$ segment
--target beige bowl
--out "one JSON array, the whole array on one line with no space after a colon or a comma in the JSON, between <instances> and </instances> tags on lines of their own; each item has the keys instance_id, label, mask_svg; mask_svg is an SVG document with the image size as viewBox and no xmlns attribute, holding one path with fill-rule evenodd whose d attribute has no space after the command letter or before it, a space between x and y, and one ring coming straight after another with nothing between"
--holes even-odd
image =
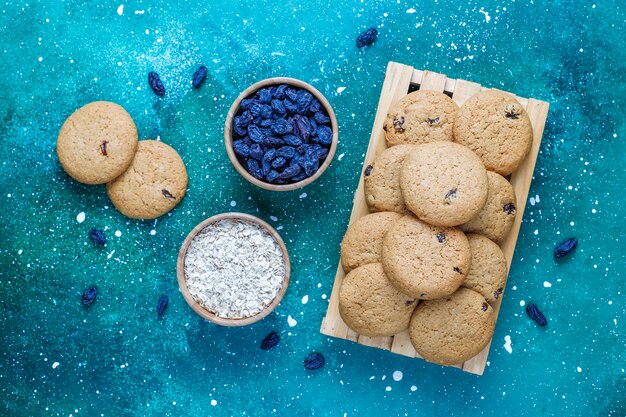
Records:
<instances>
[{"instance_id":1,"label":"beige bowl","mask_svg":"<svg viewBox=\"0 0 626 417\"><path fill-rule=\"evenodd\" d=\"M290 276L290 261L287 249L282 239L273 227L264 221L254 216L248 214L232 212L234 213L224 213L213 216L199 223L187 236L183 243L179 252L177 263L177 276L179 287L186 301L195 312L203 318L214 323L224 326L242 326L254 323L262 319L275 309L282 299L288 287ZM273 301L264 309L256 315L250 317L239 319L234 319L219 317L215 314L201 306L191 295L186 284L186 280L184 270L184 262L187 250L191 242L199 232L208 225L224 219L234 220L251 223L261 226L264 229L273 237L280 247L282 252L285 269L285 275L280 289Z\"/></svg>"},{"instance_id":2,"label":"beige bowl","mask_svg":"<svg viewBox=\"0 0 626 417\"><path fill-rule=\"evenodd\" d=\"M305 82L296 79L284 77L276 77L263 80L252 85L242 92L233 103L228 113L225 124L224 131L224 140L226 149L228 156L236 170L247 180L253 184L265 189L273 191L289 191L303 187L315 181L327 168L333 159L336 151L338 136L338 128L336 116L330 104L327 100L316 88ZM332 140L328 155L317 171L312 176L291 184L273 184L262 181L252 176L239 161L232 147L233 140L232 133L232 126L233 120L238 111L242 100L252 95L257 91L263 88L281 84L286 84L298 88L305 89L313 95L321 104L327 112L330 119L333 133Z\"/></svg>"}]
</instances>

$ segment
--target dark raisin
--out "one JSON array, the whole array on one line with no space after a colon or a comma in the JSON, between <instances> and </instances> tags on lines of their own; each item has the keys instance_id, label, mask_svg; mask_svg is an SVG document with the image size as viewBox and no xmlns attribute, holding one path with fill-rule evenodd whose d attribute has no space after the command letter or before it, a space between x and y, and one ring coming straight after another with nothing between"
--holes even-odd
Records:
<instances>
[{"instance_id":1,"label":"dark raisin","mask_svg":"<svg viewBox=\"0 0 626 417\"><path fill-rule=\"evenodd\" d=\"M296 149L290 146L283 146L277 150L277 156L281 156L287 159L292 159L297 153Z\"/></svg>"},{"instance_id":2,"label":"dark raisin","mask_svg":"<svg viewBox=\"0 0 626 417\"><path fill-rule=\"evenodd\" d=\"M273 111L271 106L269 105L262 105L261 108L261 112L260 114L262 118L268 119L272 117Z\"/></svg>"},{"instance_id":3,"label":"dark raisin","mask_svg":"<svg viewBox=\"0 0 626 417\"><path fill-rule=\"evenodd\" d=\"M561 258L565 256L574 250L577 246L578 242L576 238L568 238L556 246L554 250L554 258Z\"/></svg>"},{"instance_id":4,"label":"dark raisin","mask_svg":"<svg viewBox=\"0 0 626 417\"><path fill-rule=\"evenodd\" d=\"M100 146L100 148L102 155L107 156L108 156L107 149L107 145L109 142L107 141L103 141Z\"/></svg>"},{"instance_id":5,"label":"dark raisin","mask_svg":"<svg viewBox=\"0 0 626 417\"><path fill-rule=\"evenodd\" d=\"M441 232L436 235L436 236L439 243L444 243L446 240L446 236L444 232Z\"/></svg>"},{"instance_id":6,"label":"dark raisin","mask_svg":"<svg viewBox=\"0 0 626 417\"><path fill-rule=\"evenodd\" d=\"M192 84L194 88L198 88L201 86L205 79L207 75L207 67L203 65L197 69L193 75L192 80Z\"/></svg>"},{"instance_id":7,"label":"dark raisin","mask_svg":"<svg viewBox=\"0 0 626 417\"><path fill-rule=\"evenodd\" d=\"M316 114L315 112L314 119L315 121L320 124L329 124L330 122L330 118L323 113L321 112L317 112Z\"/></svg>"},{"instance_id":8,"label":"dark raisin","mask_svg":"<svg viewBox=\"0 0 626 417\"><path fill-rule=\"evenodd\" d=\"M280 336L275 332L270 332L262 341L260 347L263 350L268 350L273 348L279 344L280 340Z\"/></svg>"},{"instance_id":9,"label":"dark raisin","mask_svg":"<svg viewBox=\"0 0 626 417\"><path fill-rule=\"evenodd\" d=\"M440 117L436 117L432 119L431 118L427 118L426 120L428 124L432 126L433 125L438 124L440 120Z\"/></svg>"},{"instance_id":10,"label":"dark raisin","mask_svg":"<svg viewBox=\"0 0 626 417\"><path fill-rule=\"evenodd\" d=\"M259 144L256 143L251 146L250 147L250 158L252 158L260 161L262 158L264 154L263 149Z\"/></svg>"},{"instance_id":11,"label":"dark raisin","mask_svg":"<svg viewBox=\"0 0 626 417\"><path fill-rule=\"evenodd\" d=\"M482 310L484 312L486 312L488 309L489 305L486 303L482 303L481 311Z\"/></svg>"},{"instance_id":12,"label":"dark raisin","mask_svg":"<svg viewBox=\"0 0 626 417\"><path fill-rule=\"evenodd\" d=\"M93 286L89 286L91 287L86 288L83 293L81 298L81 302L83 306L89 306L93 304L96 300L98 292L98 291L97 287Z\"/></svg>"},{"instance_id":13,"label":"dark raisin","mask_svg":"<svg viewBox=\"0 0 626 417\"><path fill-rule=\"evenodd\" d=\"M362 48L362 47L371 45L376 40L378 33L377 29L375 28L370 28L360 33L356 40L356 44L358 48Z\"/></svg>"},{"instance_id":14,"label":"dark raisin","mask_svg":"<svg viewBox=\"0 0 626 417\"><path fill-rule=\"evenodd\" d=\"M547 320L543 314L535 304L529 303L526 308L526 312L530 318L536 322L539 326L543 327L547 325Z\"/></svg>"},{"instance_id":15,"label":"dark raisin","mask_svg":"<svg viewBox=\"0 0 626 417\"><path fill-rule=\"evenodd\" d=\"M271 127L273 132L278 135L284 135L289 133L293 131L293 124L288 121L282 118L281 118L274 120Z\"/></svg>"},{"instance_id":16,"label":"dark raisin","mask_svg":"<svg viewBox=\"0 0 626 417\"><path fill-rule=\"evenodd\" d=\"M460 274L463 274L462 270L458 267L454 266L456 267L453 267L453 270L456 272Z\"/></svg>"},{"instance_id":17,"label":"dark raisin","mask_svg":"<svg viewBox=\"0 0 626 417\"><path fill-rule=\"evenodd\" d=\"M158 317L161 317L164 313L167 307L169 302L169 297L165 294L164 294L159 297L157 304L157 313Z\"/></svg>"},{"instance_id":18,"label":"dark raisin","mask_svg":"<svg viewBox=\"0 0 626 417\"><path fill-rule=\"evenodd\" d=\"M364 176L366 177L370 175L372 171L373 167L372 165L368 165L365 170L364 172Z\"/></svg>"},{"instance_id":19,"label":"dark raisin","mask_svg":"<svg viewBox=\"0 0 626 417\"><path fill-rule=\"evenodd\" d=\"M404 129L405 118L402 116L396 115L393 120L393 126L396 131L402 132L406 129Z\"/></svg>"},{"instance_id":20,"label":"dark raisin","mask_svg":"<svg viewBox=\"0 0 626 417\"><path fill-rule=\"evenodd\" d=\"M240 108L244 110L248 110L255 104L255 100L251 99L243 99L240 104Z\"/></svg>"},{"instance_id":21,"label":"dark raisin","mask_svg":"<svg viewBox=\"0 0 626 417\"><path fill-rule=\"evenodd\" d=\"M316 352L313 352L306 357L304 361L304 367L308 370L313 370L321 368L325 365L325 360L324 356L320 353Z\"/></svg>"},{"instance_id":22,"label":"dark raisin","mask_svg":"<svg viewBox=\"0 0 626 417\"><path fill-rule=\"evenodd\" d=\"M107 241L106 236L103 231L98 229L92 228L89 232L89 236L91 240L95 243L99 245L105 245Z\"/></svg>"},{"instance_id":23,"label":"dark raisin","mask_svg":"<svg viewBox=\"0 0 626 417\"><path fill-rule=\"evenodd\" d=\"M270 170L266 177L267 181L270 182L276 182L277 178L278 179L280 174L276 171L274 170ZM292 179L294 178L296 177L292 177Z\"/></svg>"},{"instance_id":24,"label":"dark raisin","mask_svg":"<svg viewBox=\"0 0 626 417\"><path fill-rule=\"evenodd\" d=\"M309 109L310 112L312 113L316 113L320 111L321 109L321 104L318 100L314 98L311 102Z\"/></svg>"},{"instance_id":25,"label":"dark raisin","mask_svg":"<svg viewBox=\"0 0 626 417\"><path fill-rule=\"evenodd\" d=\"M247 160L247 169L249 173L253 176L258 179L262 179L263 175L261 167L258 160L254 159L251 158Z\"/></svg>"},{"instance_id":26,"label":"dark raisin","mask_svg":"<svg viewBox=\"0 0 626 417\"><path fill-rule=\"evenodd\" d=\"M274 159L271 164L272 168L277 169L284 167L286 165L287 161L284 157L278 157Z\"/></svg>"},{"instance_id":27,"label":"dark raisin","mask_svg":"<svg viewBox=\"0 0 626 417\"><path fill-rule=\"evenodd\" d=\"M248 135L253 141L257 143L261 143L264 141L265 137L264 133L261 130L258 126L251 124L248 127Z\"/></svg>"},{"instance_id":28,"label":"dark raisin","mask_svg":"<svg viewBox=\"0 0 626 417\"><path fill-rule=\"evenodd\" d=\"M148 73L148 79L150 87L151 87L155 94L159 96L163 96L164 95L166 91L159 76L156 72L152 71Z\"/></svg>"},{"instance_id":29,"label":"dark raisin","mask_svg":"<svg viewBox=\"0 0 626 417\"><path fill-rule=\"evenodd\" d=\"M505 117L511 119L519 119L519 117L521 113L521 108L516 104L509 104L505 107L504 114L505 112Z\"/></svg>"},{"instance_id":30,"label":"dark raisin","mask_svg":"<svg viewBox=\"0 0 626 417\"><path fill-rule=\"evenodd\" d=\"M309 111L310 106L313 99L313 97L308 91L304 90L300 90L298 93L298 96L296 104L297 104L297 109L298 113L303 114L304 114Z\"/></svg>"},{"instance_id":31,"label":"dark raisin","mask_svg":"<svg viewBox=\"0 0 626 417\"><path fill-rule=\"evenodd\" d=\"M282 139L276 137L270 136L266 137L263 143L264 146L272 148L276 148L285 145L285 141Z\"/></svg>"},{"instance_id":32,"label":"dark raisin","mask_svg":"<svg viewBox=\"0 0 626 417\"><path fill-rule=\"evenodd\" d=\"M327 146L331 145L333 138L333 133L330 127L326 126L320 126L317 131L318 138L320 143Z\"/></svg>"},{"instance_id":33,"label":"dark raisin","mask_svg":"<svg viewBox=\"0 0 626 417\"><path fill-rule=\"evenodd\" d=\"M498 299L503 292L503 290L502 288L498 288L497 290L493 292L493 295L496 300Z\"/></svg>"},{"instance_id":34,"label":"dark raisin","mask_svg":"<svg viewBox=\"0 0 626 417\"><path fill-rule=\"evenodd\" d=\"M280 115L284 115L288 112L287 111L282 101L277 99L273 99L271 103L272 108L274 112Z\"/></svg>"},{"instance_id":35,"label":"dark raisin","mask_svg":"<svg viewBox=\"0 0 626 417\"><path fill-rule=\"evenodd\" d=\"M451 204L452 200L456 198L457 194L457 188L453 188L446 193L444 200L445 204Z\"/></svg>"},{"instance_id":36,"label":"dark raisin","mask_svg":"<svg viewBox=\"0 0 626 417\"><path fill-rule=\"evenodd\" d=\"M162 189L162 193L165 198L172 200L176 200L176 197L170 193L167 189Z\"/></svg>"},{"instance_id":37,"label":"dark raisin","mask_svg":"<svg viewBox=\"0 0 626 417\"><path fill-rule=\"evenodd\" d=\"M283 84L279 86L274 90L273 97L277 99L282 100L285 98L285 92L288 87L286 84Z\"/></svg>"},{"instance_id":38,"label":"dark raisin","mask_svg":"<svg viewBox=\"0 0 626 417\"><path fill-rule=\"evenodd\" d=\"M272 95L271 91L268 89L263 89L258 92L259 98L259 102L262 104L269 104L271 103Z\"/></svg>"},{"instance_id":39,"label":"dark raisin","mask_svg":"<svg viewBox=\"0 0 626 417\"><path fill-rule=\"evenodd\" d=\"M503 207L503 211L505 212L509 215L515 215L516 213L516 206L512 203L506 203Z\"/></svg>"},{"instance_id":40,"label":"dark raisin","mask_svg":"<svg viewBox=\"0 0 626 417\"><path fill-rule=\"evenodd\" d=\"M250 153L250 147L242 140L238 140L233 142L233 149L237 155L238 155L245 158L249 157Z\"/></svg>"},{"instance_id":41,"label":"dark raisin","mask_svg":"<svg viewBox=\"0 0 626 417\"><path fill-rule=\"evenodd\" d=\"M297 91L293 88L289 87L285 90L285 94L290 101L296 102L298 97L297 95Z\"/></svg>"},{"instance_id":42,"label":"dark raisin","mask_svg":"<svg viewBox=\"0 0 626 417\"><path fill-rule=\"evenodd\" d=\"M298 165L291 165L284 169L284 170L279 176L280 179L289 179L297 175L301 172L301 167Z\"/></svg>"},{"instance_id":43,"label":"dark raisin","mask_svg":"<svg viewBox=\"0 0 626 417\"><path fill-rule=\"evenodd\" d=\"M283 136L283 140L285 144L292 146L299 146L302 144L302 140L297 136L290 134L288 134Z\"/></svg>"},{"instance_id":44,"label":"dark raisin","mask_svg":"<svg viewBox=\"0 0 626 417\"><path fill-rule=\"evenodd\" d=\"M306 116L297 115L292 119L293 125L293 129L294 133L301 138L304 142L308 142L309 138L311 135L311 126L309 120Z\"/></svg>"},{"instance_id":45,"label":"dark raisin","mask_svg":"<svg viewBox=\"0 0 626 417\"><path fill-rule=\"evenodd\" d=\"M297 109L297 106L295 102L291 100L287 99L286 98L283 102L284 106L286 110L289 114L293 114L296 113Z\"/></svg>"}]
</instances>

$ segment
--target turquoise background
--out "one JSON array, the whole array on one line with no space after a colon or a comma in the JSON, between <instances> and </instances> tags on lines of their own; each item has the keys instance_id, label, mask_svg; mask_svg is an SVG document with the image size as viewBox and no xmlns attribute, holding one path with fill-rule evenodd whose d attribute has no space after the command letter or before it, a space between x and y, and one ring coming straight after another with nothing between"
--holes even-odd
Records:
<instances>
[{"instance_id":1,"label":"turquoise background","mask_svg":"<svg viewBox=\"0 0 626 417\"><path fill-rule=\"evenodd\" d=\"M497 416L626 416L626 264L624 116L626 91L625 4L621 1L492 1L350 2L310 1L110 2L30 1L2 3L0 11L0 416ZM393 60L552 102L530 195L540 199L528 204L487 367L482 377L322 336L318 331L332 286L342 236L346 228L388 60ZM193 226L210 215L227 211L242 211L260 216L278 228L289 248L293 266L292 282L283 303L267 319L247 328L223 329L202 320L185 304L176 284L175 265L178 248ZM232 168L222 144L222 128L229 105L247 85L269 76L291 76L310 82L325 94L338 114L340 141L335 159L323 177L304 189L281 194L264 191L245 182ZM156 221L131 221L113 209L103 186L84 186L70 179L60 168L55 152L56 135L63 121L78 107L93 100L112 100L124 106L135 119L141 139L159 138L180 151L189 171L189 193L178 208ZM553 245L572 235L581 241L575 254L557 265L552 258ZM541 330L525 315L521 301L538 303L548 318L549 326ZM372 25L381 32L375 45L360 52L354 45L357 34ZM322 351L328 363L322 370L305 371L302 361L310 351ZM160 99L149 90L146 74L153 69L160 74L168 93ZM101 290L93 307L83 310L79 299L84 288L93 283ZM198 92L190 88L191 75L201 63L208 67L209 77ZM87 238L91 227L105 228L109 240L105 248L95 247ZM275 350L260 351L259 341L273 329L283 337ZM169 293L170 305L162 320L156 320L156 302L161 293ZM506 335L512 338L512 354L503 348ZM404 374L399 382L391 377L396 369ZM75 220L80 212L87 214L83 224ZM289 314L298 322L293 328L288 325Z\"/></svg>"}]
</instances>

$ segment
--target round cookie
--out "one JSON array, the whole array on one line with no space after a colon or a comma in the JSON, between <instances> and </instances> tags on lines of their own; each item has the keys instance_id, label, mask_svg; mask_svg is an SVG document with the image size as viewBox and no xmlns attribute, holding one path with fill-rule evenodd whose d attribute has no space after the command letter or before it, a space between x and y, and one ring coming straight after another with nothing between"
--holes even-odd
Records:
<instances>
[{"instance_id":1,"label":"round cookie","mask_svg":"<svg viewBox=\"0 0 626 417\"><path fill-rule=\"evenodd\" d=\"M407 296L393 287L389 282L380 263L374 263L362 266L350 272L344 279L341 286L339 296L339 311L343 320L350 328L358 333L369 337L392 336L408 328L411 316L418 302L413 298Z\"/></svg>"},{"instance_id":2,"label":"round cookie","mask_svg":"<svg viewBox=\"0 0 626 417\"><path fill-rule=\"evenodd\" d=\"M460 288L457 292L447 297L422 303L415 309L409 325L409 333L411 341L415 349L425 360L442 365L455 365L470 359L482 351L492 338L496 319L494 310L479 293L465 288Z\"/></svg>"},{"instance_id":3,"label":"round cookie","mask_svg":"<svg viewBox=\"0 0 626 417\"><path fill-rule=\"evenodd\" d=\"M151 219L161 216L175 207L185 195L188 183L188 177L184 163L178 154L174 149L162 142L154 140L144 140L139 143L133 162L126 172L106 186L108 195L117 209L125 215L132 218Z\"/></svg>"},{"instance_id":4,"label":"round cookie","mask_svg":"<svg viewBox=\"0 0 626 417\"><path fill-rule=\"evenodd\" d=\"M516 170L531 148L533 137L532 126L526 111L514 97L508 94L494 90L487 90L472 97L465 102L459 111L454 123L454 140L468 147L478 155L488 170L497 172L506 176Z\"/></svg>"},{"instance_id":5,"label":"round cookie","mask_svg":"<svg viewBox=\"0 0 626 417\"><path fill-rule=\"evenodd\" d=\"M425 90L418 90L407 95L393 105L388 114L383 126L388 147L403 144L419 144L437 141L453 141L453 124L458 111L458 106L450 97L442 93Z\"/></svg>"},{"instance_id":6,"label":"round cookie","mask_svg":"<svg viewBox=\"0 0 626 417\"><path fill-rule=\"evenodd\" d=\"M471 264L471 255L469 243L464 233L456 228L447 228L432 226L423 222L412 215L408 215L396 221L383 240L382 263L386 274L392 284L402 292L412 297L427 300L439 298L451 294L459 288L463 282Z\"/></svg>"},{"instance_id":7,"label":"round cookie","mask_svg":"<svg viewBox=\"0 0 626 417\"><path fill-rule=\"evenodd\" d=\"M90 103L78 109L64 122L59 133L56 146L57 155L63 168L71 177L80 182L88 184L101 184L111 181L126 171L132 161L137 148L138 134L134 121L124 108L112 102L99 101Z\"/></svg>"},{"instance_id":8,"label":"round cookie","mask_svg":"<svg viewBox=\"0 0 626 417\"><path fill-rule=\"evenodd\" d=\"M450 142L436 142L420 145L406 156L400 174L400 185L406 206L420 219L430 224L440 226L455 226L465 223L475 216L483 207L487 199L488 187L487 173L479 158L469 149L461 145Z\"/></svg>"},{"instance_id":9,"label":"round cookie","mask_svg":"<svg viewBox=\"0 0 626 417\"><path fill-rule=\"evenodd\" d=\"M486 237L476 234L469 234L467 237L470 245L471 253L471 266L462 286L473 290L479 293L489 302L494 302L500 297L503 292L507 274L507 265L504 254L498 245Z\"/></svg>"},{"instance_id":10,"label":"round cookie","mask_svg":"<svg viewBox=\"0 0 626 417\"><path fill-rule=\"evenodd\" d=\"M488 195L487 200L483 208L471 219L466 223L460 226L462 230L468 233L476 233L481 234L496 242L501 242L506 236L510 230L514 222L517 213L515 192L511 184L503 177L496 173L487 171L488 183Z\"/></svg>"},{"instance_id":11,"label":"round cookie","mask_svg":"<svg viewBox=\"0 0 626 417\"><path fill-rule=\"evenodd\" d=\"M400 214L391 212L382 212L365 215L349 226L342 241L341 248L341 261L343 269L347 273L360 266L371 263L381 262L383 238L394 222L402 217Z\"/></svg>"},{"instance_id":12,"label":"round cookie","mask_svg":"<svg viewBox=\"0 0 626 417\"><path fill-rule=\"evenodd\" d=\"M417 146L413 145L398 145L387 149L377 156L370 166L365 168L364 175L364 190L367 204L371 211L391 211L404 214L407 211L399 184L400 171L406 155Z\"/></svg>"}]
</instances>

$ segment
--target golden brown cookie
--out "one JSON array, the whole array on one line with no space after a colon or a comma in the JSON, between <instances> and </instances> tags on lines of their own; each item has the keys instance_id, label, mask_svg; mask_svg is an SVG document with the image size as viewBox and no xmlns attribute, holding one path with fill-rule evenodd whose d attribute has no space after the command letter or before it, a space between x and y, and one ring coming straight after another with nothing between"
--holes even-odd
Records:
<instances>
[{"instance_id":1,"label":"golden brown cookie","mask_svg":"<svg viewBox=\"0 0 626 417\"><path fill-rule=\"evenodd\" d=\"M458 229L432 226L423 222L412 215L408 215L396 221L386 235L383 241L382 263L386 274L392 284L402 292L412 297L427 300L439 298L453 293L462 283L471 265L471 255L469 243L464 233Z\"/></svg>"},{"instance_id":2,"label":"golden brown cookie","mask_svg":"<svg viewBox=\"0 0 626 417\"><path fill-rule=\"evenodd\" d=\"M341 261L343 269L346 273L359 266L371 263L381 262L383 237L394 222L402 217L400 214L391 212L381 212L367 215L350 224L343 239L341 246Z\"/></svg>"},{"instance_id":3,"label":"golden brown cookie","mask_svg":"<svg viewBox=\"0 0 626 417\"><path fill-rule=\"evenodd\" d=\"M364 190L367 204L371 211L390 211L405 214L407 211L402 195L399 183L400 171L406 155L413 149L415 149L416 145L399 145L387 149L377 156L375 160L364 171Z\"/></svg>"},{"instance_id":4,"label":"golden brown cookie","mask_svg":"<svg viewBox=\"0 0 626 417\"><path fill-rule=\"evenodd\" d=\"M488 172L488 195L487 200L483 208L471 219L466 223L460 226L463 231L470 233L476 233L481 234L496 242L501 242L506 236L510 230L514 222L517 213L515 192L511 184L503 177L496 173Z\"/></svg>"},{"instance_id":5,"label":"golden brown cookie","mask_svg":"<svg viewBox=\"0 0 626 417\"><path fill-rule=\"evenodd\" d=\"M126 172L113 181L107 184L107 191L110 198L117 209L125 215L132 218L149 219L159 217L172 209L182 200L185 195L188 183L188 177L184 163L178 154L174 149L162 142L153 140L140 141L134 160Z\"/></svg>"},{"instance_id":6,"label":"golden brown cookie","mask_svg":"<svg viewBox=\"0 0 626 417\"><path fill-rule=\"evenodd\" d=\"M56 148L59 160L63 168L71 177L80 182L88 184L101 184L111 181L120 175L128 168L132 161L137 148L138 136L135 124L131 117L123 107L111 102L99 101L90 103L76 110L64 123L59 133Z\"/></svg>"},{"instance_id":7,"label":"golden brown cookie","mask_svg":"<svg viewBox=\"0 0 626 417\"><path fill-rule=\"evenodd\" d=\"M456 365L470 359L482 351L492 338L494 330L496 317L493 309L479 293L466 288L461 288L452 295L436 300L422 302L415 310L410 322L409 331L411 341L415 349L425 360L442 365Z\"/></svg>"},{"instance_id":8,"label":"golden brown cookie","mask_svg":"<svg viewBox=\"0 0 626 417\"><path fill-rule=\"evenodd\" d=\"M489 302L494 302L502 296L507 275L507 265L505 257L502 251L498 245L486 237L476 234L469 234L467 237L470 245L471 253L471 266L462 286L473 290L479 293Z\"/></svg>"},{"instance_id":9,"label":"golden brown cookie","mask_svg":"<svg viewBox=\"0 0 626 417\"><path fill-rule=\"evenodd\" d=\"M465 102L459 111L454 123L454 140L470 148L479 156L488 170L497 172L503 175L508 175L516 170L531 148L533 137L532 126L526 111L514 97L506 93L494 90L486 90L472 97Z\"/></svg>"},{"instance_id":10,"label":"golden brown cookie","mask_svg":"<svg viewBox=\"0 0 626 417\"><path fill-rule=\"evenodd\" d=\"M383 126L388 147L403 144L419 144L437 141L453 141L453 125L458 109L457 104L448 96L442 93L425 90L418 90L405 96L392 106Z\"/></svg>"},{"instance_id":11,"label":"golden brown cookie","mask_svg":"<svg viewBox=\"0 0 626 417\"><path fill-rule=\"evenodd\" d=\"M339 296L339 311L344 322L353 330L362 335L371 337L386 336L391 336L407 329L412 314L418 302L414 298L406 296L391 285L384 273L381 263L375 263L362 266L350 272L344 279L341 286Z\"/></svg>"},{"instance_id":12,"label":"golden brown cookie","mask_svg":"<svg viewBox=\"0 0 626 417\"><path fill-rule=\"evenodd\" d=\"M405 204L418 218L430 224L440 226L454 226L462 224L468 221L482 209L487 199L488 185L487 173L479 158L467 148L456 143L448 142L436 142L420 145L406 156L400 174L400 185Z\"/></svg>"}]
</instances>

